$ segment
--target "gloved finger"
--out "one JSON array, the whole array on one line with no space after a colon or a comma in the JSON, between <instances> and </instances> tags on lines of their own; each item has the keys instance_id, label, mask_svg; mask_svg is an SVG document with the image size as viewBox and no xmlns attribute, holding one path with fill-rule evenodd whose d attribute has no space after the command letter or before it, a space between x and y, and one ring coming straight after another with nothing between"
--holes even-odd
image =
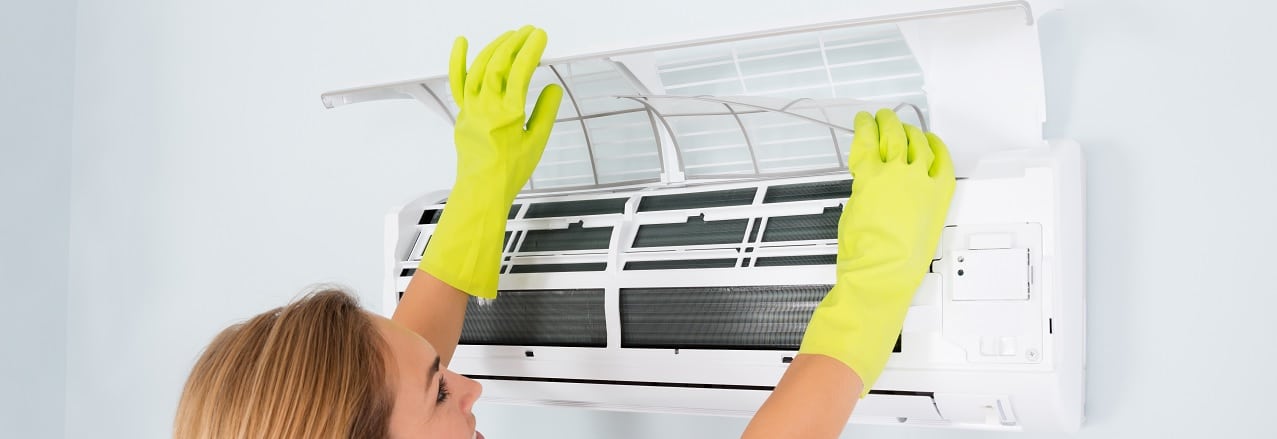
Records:
<instances>
[{"instance_id":1,"label":"gloved finger","mask_svg":"<svg viewBox=\"0 0 1277 439\"><path fill-rule=\"evenodd\" d=\"M954 171L950 153L947 147L940 137L932 133L925 133L932 152L935 158L930 167L928 175L933 178L942 179L954 179Z\"/></svg>"},{"instance_id":2,"label":"gloved finger","mask_svg":"<svg viewBox=\"0 0 1277 439\"><path fill-rule=\"evenodd\" d=\"M527 124L526 133L529 144L538 149L543 150L548 140L558 114L563 93L563 89L558 84L549 84L541 92ZM535 155L539 161L540 152Z\"/></svg>"},{"instance_id":3,"label":"gloved finger","mask_svg":"<svg viewBox=\"0 0 1277 439\"><path fill-rule=\"evenodd\" d=\"M454 41L450 59L449 70L449 83L451 92L458 109L462 108L464 104L463 93L466 77L466 58L468 50L468 42L466 38L462 36L458 36Z\"/></svg>"},{"instance_id":4,"label":"gloved finger","mask_svg":"<svg viewBox=\"0 0 1277 439\"><path fill-rule=\"evenodd\" d=\"M882 163L878 150L879 139L877 124L872 115L862 110L855 115L853 127L854 132L850 149L848 166L854 177L857 170L875 163Z\"/></svg>"},{"instance_id":5,"label":"gloved finger","mask_svg":"<svg viewBox=\"0 0 1277 439\"><path fill-rule=\"evenodd\" d=\"M484 80L484 87L493 92L505 93L509 73L515 56L534 29L532 26L524 26L503 42L494 52L488 65Z\"/></svg>"},{"instance_id":6,"label":"gloved finger","mask_svg":"<svg viewBox=\"0 0 1277 439\"><path fill-rule=\"evenodd\" d=\"M928 139L923 131L917 127L906 123L904 127L908 143L907 163L920 170L929 172L929 169L934 159Z\"/></svg>"},{"instance_id":7,"label":"gloved finger","mask_svg":"<svg viewBox=\"0 0 1277 439\"><path fill-rule=\"evenodd\" d=\"M495 50L505 41L513 35L514 31L507 31L495 39L476 55L476 57L468 73L464 92L467 98L477 96L480 91L488 64Z\"/></svg>"},{"instance_id":8,"label":"gloved finger","mask_svg":"<svg viewBox=\"0 0 1277 439\"><path fill-rule=\"evenodd\" d=\"M519 108L525 106L530 82L539 63L547 42L547 36L544 30L534 29L529 36L517 54L511 68L507 85L507 98L512 99L511 104Z\"/></svg>"},{"instance_id":9,"label":"gloved finger","mask_svg":"<svg viewBox=\"0 0 1277 439\"><path fill-rule=\"evenodd\" d=\"M879 110L876 115L879 137L879 151L884 162L904 162L907 149L907 138L902 125L894 111L885 108Z\"/></svg>"}]
</instances>

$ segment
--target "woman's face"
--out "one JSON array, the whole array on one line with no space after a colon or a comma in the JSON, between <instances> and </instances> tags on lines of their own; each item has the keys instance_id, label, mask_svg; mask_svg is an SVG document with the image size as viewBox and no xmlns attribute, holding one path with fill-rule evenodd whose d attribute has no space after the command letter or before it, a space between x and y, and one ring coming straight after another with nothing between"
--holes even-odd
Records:
<instances>
[{"instance_id":1,"label":"woman's face","mask_svg":"<svg viewBox=\"0 0 1277 439\"><path fill-rule=\"evenodd\" d=\"M387 363L388 373L387 377L394 392L394 404L390 419L390 438L395 439L460 439L483 438L475 429L476 421L471 408L483 390L479 383L443 368L435 350L428 342L417 334L384 317L370 313L389 349Z\"/></svg>"}]
</instances>

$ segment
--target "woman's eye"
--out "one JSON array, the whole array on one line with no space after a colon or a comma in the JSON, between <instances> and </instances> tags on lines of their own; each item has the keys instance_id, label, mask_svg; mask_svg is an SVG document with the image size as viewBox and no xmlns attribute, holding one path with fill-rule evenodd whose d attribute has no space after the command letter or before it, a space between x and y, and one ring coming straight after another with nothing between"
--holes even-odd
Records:
<instances>
[{"instance_id":1,"label":"woman's eye","mask_svg":"<svg viewBox=\"0 0 1277 439\"><path fill-rule=\"evenodd\" d=\"M449 396L449 392L446 385L446 383L441 377L439 384L439 389L437 397L437 404L441 404L445 402Z\"/></svg>"}]
</instances>

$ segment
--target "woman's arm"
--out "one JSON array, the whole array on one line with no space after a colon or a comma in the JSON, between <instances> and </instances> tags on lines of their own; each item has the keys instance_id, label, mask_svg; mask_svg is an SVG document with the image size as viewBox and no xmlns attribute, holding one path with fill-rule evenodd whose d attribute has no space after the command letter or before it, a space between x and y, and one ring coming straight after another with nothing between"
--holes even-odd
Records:
<instances>
[{"instance_id":1,"label":"woman's arm","mask_svg":"<svg viewBox=\"0 0 1277 439\"><path fill-rule=\"evenodd\" d=\"M752 419L743 435L744 439L803 438L833 438L840 434L855 406L863 385L860 378L847 365L831 357L815 354L800 354L795 357L773 392Z\"/></svg>"},{"instance_id":2,"label":"woman's arm","mask_svg":"<svg viewBox=\"0 0 1277 439\"><path fill-rule=\"evenodd\" d=\"M859 398L865 395L886 366L912 299L935 253L956 183L947 149L937 136L900 122L894 112L884 109L875 116L862 112L856 115L849 164L853 177L852 194L844 205L838 227L837 281L816 308L808 324L797 356L768 400L748 426L745 438L837 438Z\"/></svg>"},{"instance_id":3,"label":"woman's arm","mask_svg":"<svg viewBox=\"0 0 1277 439\"><path fill-rule=\"evenodd\" d=\"M409 284L392 317L395 321L425 338L437 350L442 366L449 364L459 340L469 295L464 292L449 285L422 270L417 270Z\"/></svg>"}]
</instances>

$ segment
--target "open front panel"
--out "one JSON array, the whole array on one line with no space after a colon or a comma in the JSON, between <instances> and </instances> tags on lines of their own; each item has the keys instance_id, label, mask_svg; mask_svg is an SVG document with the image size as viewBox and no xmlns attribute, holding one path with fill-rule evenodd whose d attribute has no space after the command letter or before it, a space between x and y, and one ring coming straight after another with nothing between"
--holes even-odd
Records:
<instances>
[{"instance_id":1,"label":"open front panel","mask_svg":"<svg viewBox=\"0 0 1277 439\"><path fill-rule=\"evenodd\" d=\"M785 34L548 64L535 71L527 104L529 114L535 104L537 92L550 83L564 87L566 94L545 153L526 189L545 190L702 178L754 176L834 171L845 168L854 113L886 107L898 109L906 122L925 127L928 109L922 72L897 24L881 24ZM431 97L425 101L455 119L459 114L445 78L433 78L419 84Z\"/></svg>"},{"instance_id":2,"label":"open front panel","mask_svg":"<svg viewBox=\"0 0 1277 439\"><path fill-rule=\"evenodd\" d=\"M543 192L574 188L653 183L678 183L688 179L808 173L843 166L826 139L845 155L852 135L819 122L848 125L852 109L833 109L848 100L859 101L865 109L898 108L913 123L927 126L942 134L953 152L956 175L971 176L980 157L997 151L1043 147L1042 126L1046 117L1036 16L1059 5L1055 0L1000 1L940 0L919 11L915 2L874 2L835 12L834 21L779 29L735 29L740 33L650 47L547 60L535 71L526 108L531 112L538 93L546 84L560 84L567 92L545 155L527 189ZM445 76L427 78L325 93L322 98L328 108L381 99L416 99L451 122L459 116ZM646 104L670 98L729 102L700 117L661 117ZM744 108L755 99L771 99L766 109Z\"/></svg>"}]
</instances>

